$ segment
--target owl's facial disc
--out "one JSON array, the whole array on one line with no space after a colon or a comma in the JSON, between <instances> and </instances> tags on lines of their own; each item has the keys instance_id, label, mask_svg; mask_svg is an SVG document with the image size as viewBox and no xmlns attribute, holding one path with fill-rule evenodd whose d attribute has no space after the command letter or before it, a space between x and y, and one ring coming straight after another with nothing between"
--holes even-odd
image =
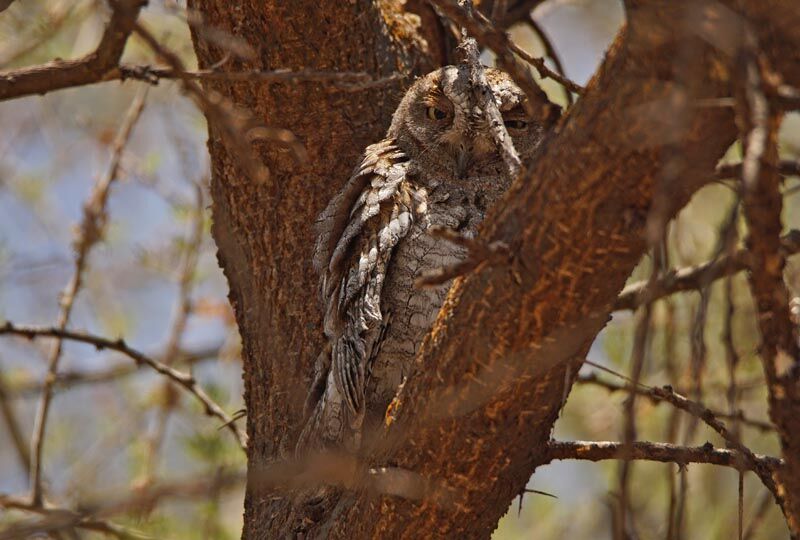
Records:
<instances>
[{"instance_id":1,"label":"owl's facial disc","mask_svg":"<svg viewBox=\"0 0 800 540\"><path fill-rule=\"evenodd\" d=\"M484 169L502 161L499 151L493 139L484 114L476 109L476 98L469 80L469 71L463 66L448 66L432 72L418 80L408 92L396 112L388 135L397 139L401 147L407 144L407 151L429 170L438 170L446 174L451 173L462 179L470 177L472 169ZM520 156L524 158L532 154L542 135L542 124L527 116L523 107L525 96L508 75L494 68L486 68L486 75L506 127Z\"/></svg>"}]
</instances>

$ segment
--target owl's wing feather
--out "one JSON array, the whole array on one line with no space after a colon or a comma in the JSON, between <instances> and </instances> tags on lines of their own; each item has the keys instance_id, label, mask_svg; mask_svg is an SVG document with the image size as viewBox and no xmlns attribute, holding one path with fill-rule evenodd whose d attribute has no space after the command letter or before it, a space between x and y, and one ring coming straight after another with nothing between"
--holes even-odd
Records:
<instances>
[{"instance_id":1,"label":"owl's wing feather","mask_svg":"<svg viewBox=\"0 0 800 540\"><path fill-rule=\"evenodd\" d=\"M325 332L330 344L330 357L322 359L328 363L326 386L324 392L314 406L314 410L301 437L301 444L314 436L308 430L320 432L326 441L342 442L346 428L357 434L363 419L367 364L372 344L368 338L369 333L379 328L382 321L381 292L394 247L409 231L413 222L415 190L407 175L407 159L390 139L367 148L364 159L344 188L330 203L317 222L318 234L314 259L315 268L320 272L320 291L325 308Z\"/></svg>"}]
</instances>

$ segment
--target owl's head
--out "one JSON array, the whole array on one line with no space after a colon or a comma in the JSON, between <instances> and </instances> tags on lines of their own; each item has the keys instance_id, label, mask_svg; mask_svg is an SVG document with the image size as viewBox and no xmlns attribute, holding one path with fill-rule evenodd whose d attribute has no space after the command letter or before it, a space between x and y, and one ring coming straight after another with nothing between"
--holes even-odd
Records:
<instances>
[{"instance_id":1,"label":"owl's head","mask_svg":"<svg viewBox=\"0 0 800 540\"><path fill-rule=\"evenodd\" d=\"M437 165L437 169L453 171L457 177L470 176L471 172L502 163L502 159L486 125L485 115L478 111L469 80L469 69L464 66L447 66L432 72L416 81L406 93L395 113L388 134L416 158ZM506 72L486 67L486 76L507 129L522 160L532 155L543 136L545 128L545 118L530 118L525 109L526 96ZM542 107L533 107L536 111Z\"/></svg>"}]
</instances>

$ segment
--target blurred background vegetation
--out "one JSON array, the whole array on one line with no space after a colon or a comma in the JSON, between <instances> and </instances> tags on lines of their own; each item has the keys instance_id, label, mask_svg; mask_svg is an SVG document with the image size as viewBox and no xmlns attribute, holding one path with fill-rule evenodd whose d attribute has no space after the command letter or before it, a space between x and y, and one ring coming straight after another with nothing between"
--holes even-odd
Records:
<instances>
[{"instance_id":1,"label":"blurred background vegetation","mask_svg":"<svg viewBox=\"0 0 800 540\"><path fill-rule=\"evenodd\" d=\"M183 371L191 371L206 390L230 415L243 407L238 338L209 230L208 163L205 119L172 81L162 81L147 91L145 108L122 155L122 174L111 190L106 238L93 252L69 327L117 338ZM124 356L66 342L45 446L44 473L49 499L60 506L79 507L91 500L132 495L154 485L178 485L245 468L245 456L217 420L204 416L197 403L150 371L137 368ZM53 326L59 310L59 296L73 272L73 232L95 179L108 168L114 136L134 96L143 91L144 82L109 82L0 104L0 321ZM742 274L715 283L706 294L682 293L654 305L642 383L669 385L719 411L742 409L747 418L767 421L766 392L757 355L758 335L748 286ZM682 470L675 464L634 463L631 482L634 518L641 540L667 538L668 523L682 513L682 538L732 538L736 537L738 473L732 469L696 464ZM512 507L494 535L498 539L611 538L614 502L619 489L618 463L558 462L538 470L529 487L558 497L529 494ZM26 0L0 13L0 69L39 64L55 58L74 58L94 49L109 12L102 0ZM128 508L111 520L157 538L239 538L244 487L240 481L214 489L177 491L146 507ZM549 0L532 13L552 41L570 79L586 84L623 21L618 0ZM671 268L696 264L712 259L736 198L730 184L722 182L701 190L670 228L666 259ZM0 337L0 381L5 409L12 411L26 440L30 438L50 342ZM554 429L556 439L622 440L624 392L613 392L588 380L575 387ZM638 439L725 446L714 433L668 405L637 400ZM193 70L195 64L183 2L151 1L141 20ZM624 374L629 372L636 315L618 312L594 344L589 360ZM784 520L754 475L746 474L744 485L745 530L752 528L752 539L785 538ZM29 479L5 423L0 425L0 493L25 493ZM741 437L754 452L780 455L775 432L741 423ZM800 158L800 119L790 116L784 122L780 143L783 158ZM796 178L787 180L784 221L788 228L800 227ZM544 46L527 27L511 29L514 40L536 56L544 56ZM158 63L134 35L127 46L124 61L154 65ZM800 264L790 258L786 278L793 295L800 293ZM621 385L623 380L587 364L580 373ZM0 510L0 527L30 517L20 512ZM735 400L729 397L731 353L737 358ZM563 91L554 82L542 83L553 100L564 104ZM631 280L649 277L651 260L643 261ZM100 537L98 533L81 533L82 538Z\"/></svg>"}]
</instances>

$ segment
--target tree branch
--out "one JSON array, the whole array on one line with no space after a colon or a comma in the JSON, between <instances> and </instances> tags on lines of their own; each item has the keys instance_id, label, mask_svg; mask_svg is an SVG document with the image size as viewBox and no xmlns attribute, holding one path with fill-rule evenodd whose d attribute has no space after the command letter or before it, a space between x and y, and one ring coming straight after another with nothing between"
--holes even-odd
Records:
<instances>
[{"instance_id":1,"label":"tree branch","mask_svg":"<svg viewBox=\"0 0 800 540\"><path fill-rule=\"evenodd\" d=\"M144 365L163 375L190 393L202 404L206 415L218 418L235 437L241 447L246 449L246 436L240 432L232 418L227 415L222 408L211 399L191 375L174 369L130 347L121 339L113 340L89 334L57 328L14 325L10 322L6 322L0 329L0 335L14 335L30 339L45 337L75 341L92 345L98 349L106 349L116 351L130 358L138 365Z\"/></svg>"},{"instance_id":2,"label":"tree branch","mask_svg":"<svg viewBox=\"0 0 800 540\"><path fill-rule=\"evenodd\" d=\"M140 372L142 364L122 364L116 366L94 371L72 370L63 370L57 373L53 386L53 392L64 391L77 387L88 385L108 383ZM217 358L220 353L220 346L194 350L181 350L176 353L173 363L177 365L184 364L188 366L193 366L198 363ZM31 396L40 393L43 389L43 382L31 380L29 381L21 381L5 387L7 398L12 399ZM149 355L164 362L164 354Z\"/></svg>"},{"instance_id":3,"label":"tree branch","mask_svg":"<svg viewBox=\"0 0 800 540\"><path fill-rule=\"evenodd\" d=\"M224 71L211 69L192 71L182 71L169 67L131 64L123 64L109 72L103 79L104 81L134 79L156 84L162 79L255 82L271 84L323 83L328 86L347 91L356 91L384 86L402 79L401 73L375 79L365 72L330 71L316 70L291 70L285 69L263 70Z\"/></svg>"},{"instance_id":4,"label":"tree branch","mask_svg":"<svg viewBox=\"0 0 800 540\"><path fill-rule=\"evenodd\" d=\"M749 280L758 315L757 319L761 336L760 352L769 394L769 412L779 436L787 467L777 476L787 503L782 507L792 538L800 539L800 349L797 326L792 320L789 301L789 292L783 279L785 256L781 240L783 199L780 192L781 178L777 173L778 157L777 140L782 114L770 109L761 70L768 61L758 47L758 38L749 30L745 35L746 44L738 58L737 72L742 83L737 88L737 115L744 152L742 171L744 214L750 229L746 242L752 258Z\"/></svg>"},{"instance_id":5,"label":"tree branch","mask_svg":"<svg viewBox=\"0 0 800 540\"><path fill-rule=\"evenodd\" d=\"M743 248L730 255L723 255L709 262L694 266L672 270L666 275L657 279L649 288L646 280L627 285L619 295L614 307L615 310L636 310L645 300L654 301L676 293L701 289L705 284L750 268L754 257L748 248ZM785 256L800 253L800 230L792 230L780 238L780 252Z\"/></svg>"},{"instance_id":6,"label":"tree branch","mask_svg":"<svg viewBox=\"0 0 800 540\"><path fill-rule=\"evenodd\" d=\"M677 393L669 386L653 387L649 389L654 397L663 400L701 420L720 435L728 445L738 451L748 469L752 470L758 475L762 482L773 495L777 503L783 508L784 504L783 496L776 487L771 470L761 467L759 461L751 450L739 441L738 437L731 433L725 424L715 417L712 411L700 403L689 399Z\"/></svg>"},{"instance_id":7,"label":"tree branch","mask_svg":"<svg viewBox=\"0 0 800 540\"><path fill-rule=\"evenodd\" d=\"M744 456L736 450L716 448L709 443L698 447L688 447L665 443L643 442L636 441L630 444L619 442L597 441L551 441L547 447L547 463L556 460L582 460L595 461L628 459L675 463L682 466L691 463L711 464L730 467L741 470ZM761 470L775 471L784 466L783 460L769 456L755 455L753 465ZM754 470L748 466L743 470Z\"/></svg>"},{"instance_id":8,"label":"tree branch","mask_svg":"<svg viewBox=\"0 0 800 540\"><path fill-rule=\"evenodd\" d=\"M763 432L769 432L774 431L774 427L771 423L750 418L742 411L735 414L726 413L717 410L709 409L714 417L722 419L731 419ZM629 384L616 383L599 378L596 373L592 373L585 375L581 375L575 380L576 384L596 386L603 388L611 392L625 391L630 392L633 386ZM638 395L649 398L653 403L661 403L666 402L654 393L651 388L641 385L634 388L634 390Z\"/></svg>"},{"instance_id":9,"label":"tree branch","mask_svg":"<svg viewBox=\"0 0 800 540\"><path fill-rule=\"evenodd\" d=\"M359 516L371 502L361 497L338 519L334 539L365 526L372 534L389 536L420 527L447 536L487 537L508 504L504 494L518 494L540 459L537 449L544 444L571 380L569 359L583 354L596 333L587 320L610 311L624 279L638 261L645 248L643 233L655 188L670 155L680 155L682 159L669 161L671 182L666 217L673 215L714 171L715 164L736 137L730 109L693 107L694 99L728 95L728 89L714 83L707 60L730 61L710 44L735 36L744 20L716 3L693 13L692 25L684 24L688 2L640 2L575 110L544 143L528 171L487 218L481 232L485 242L504 241L516 256L511 268L486 267L456 281L406 385L398 418L389 430L390 439L395 433L398 447L375 452L397 466L446 481L460 495L454 506L463 510L445 514L433 504L412 505L408 502L382 499L383 511L367 525ZM666 70L679 47L697 51L692 80L664 83L662 67ZM776 30L763 19L779 13L759 11L760 31ZM786 32L780 36L787 47L797 39ZM456 398L449 402L438 399L442 391ZM484 387L479 400L470 389Z\"/></svg>"},{"instance_id":10,"label":"tree branch","mask_svg":"<svg viewBox=\"0 0 800 540\"><path fill-rule=\"evenodd\" d=\"M44 94L51 91L103 81L106 75L117 67L140 10L148 2L144 0L108 0L112 8L111 18L95 51L77 60L53 60L47 64L0 72L0 101L36 94Z\"/></svg>"}]
</instances>

